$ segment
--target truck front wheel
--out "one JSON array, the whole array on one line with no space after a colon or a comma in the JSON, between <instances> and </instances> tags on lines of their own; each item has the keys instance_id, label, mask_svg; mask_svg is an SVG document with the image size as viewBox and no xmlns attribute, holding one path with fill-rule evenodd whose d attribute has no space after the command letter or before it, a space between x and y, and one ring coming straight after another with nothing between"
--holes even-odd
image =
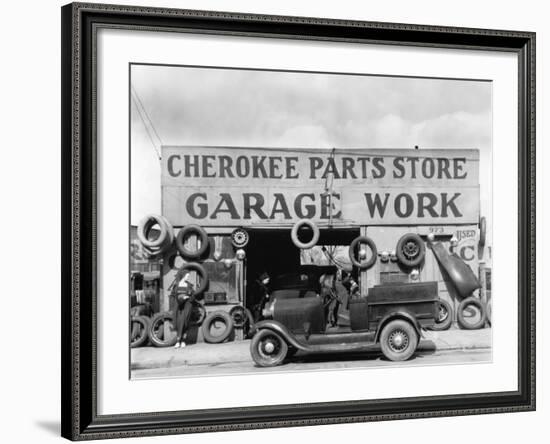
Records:
<instances>
[{"instance_id":1,"label":"truck front wheel","mask_svg":"<svg viewBox=\"0 0 550 444\"><path fill-rule=\"evenodd\" d=\"M276 333L268 329L264 329L257 332L252 339L250 347L251 356L256 364L261 367L268 367L280 365L287 355L288 350L288 346L284 339Z\"/></svg>"},{"instance_id":2,"label":"truck front wheel","mask_svg":"<svg viewBox=\"0 0 550 444\"><path fill-rule=\"evenodd\" d=\"M414 353L418 344L418 336L416 331L409 321L398 319L389 322L386 326L383 327L380 337L380 344L382 352L386 358L392 361L404 361L410 358Z\"/></svg>"}]
</instances>

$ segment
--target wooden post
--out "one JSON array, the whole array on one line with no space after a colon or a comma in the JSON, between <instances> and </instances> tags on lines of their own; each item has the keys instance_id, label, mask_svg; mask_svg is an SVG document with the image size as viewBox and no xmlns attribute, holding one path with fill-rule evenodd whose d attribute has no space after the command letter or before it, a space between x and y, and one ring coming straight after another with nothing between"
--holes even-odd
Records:
<instances>
[{"instance_id":1,"label":"wooden post","mask_svg":"<svg viewBox=\"0 0 550 444\"><path fill-rule=\"evenodd\" d=\"M361 270L359 274L359 283L358 283L360 287L360 295L366 297L368 296L368 288L369 284L367 280L368 279L367 270ZM360 235L363 236L367 236L367 227L365 226L361 226L360 231Z\"/></svg>"}]
</instances>

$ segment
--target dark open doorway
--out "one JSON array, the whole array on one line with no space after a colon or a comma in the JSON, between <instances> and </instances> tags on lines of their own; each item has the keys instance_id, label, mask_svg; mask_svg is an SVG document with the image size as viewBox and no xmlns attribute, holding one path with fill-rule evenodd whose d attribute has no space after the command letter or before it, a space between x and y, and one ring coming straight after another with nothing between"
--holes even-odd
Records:
<instances>
[{"instance_id":1,"label":"dark open doorway","mask_svg":"<svg viewBox=\"0 0 550 444\"><path fill-rule=\"evenodd\" d=\"M246 308L251 308L258 304L265 295L265 290L258 282L261 275L266 272L272 280L281 275L303 271L311 266L301 264L300 249L293 244L290 234L290 230L260 229L249 229L250 239L247 249L246 272ZM331 246L342 246L349 245L353 239L359 235L359 228L349 228L345 229L322 229L319 240L318 245ZM321 265L337 265L336 263L329 261ZM305 232L303 237L308 238L310 234Z\"/></svg>"},{"instance_id":2,"label":"dark open doorway","mask_svg":"<svg viewBox=\"0 0 550 444\"><path fill-rule=\"evenodd\" d=\"M265 293L258 281L262 274L266 273L272 278L280 275L298 270L300 265L300 251L292 242L289 231L285 230L250 230L250 241L247 248L246 275L246 304L249 309L259 303Z\"/></svg>"}]
</instances>

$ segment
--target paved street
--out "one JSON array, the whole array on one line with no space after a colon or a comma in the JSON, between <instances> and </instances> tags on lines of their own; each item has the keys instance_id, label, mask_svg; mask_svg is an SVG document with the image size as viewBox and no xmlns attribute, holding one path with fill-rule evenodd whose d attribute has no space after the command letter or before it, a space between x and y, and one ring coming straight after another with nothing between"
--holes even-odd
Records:
<instances>
[{"instance_id":1,"label":"paved street","mask_svg":"<svg viewBox=\"0 0 550 444\"><path fill-rule=\"evenodd\" d=\"M230 362L219 364L196 364L185 366L132 370L132 377L137 379L165 377L207 376L250 373L255 372L285 372L315 370L332 369L373 368L392 366L420 366L444 364L458 364L487 362L491 361L491 349L486 349L477 350L430 352L420 352L411 360L405 363L397 363L385 360L378 354L364 355L331 355L300 357L299 355L284 365L274 368L257 368L252 361Z\"/></svg>"},{"instance_id":2,"label":"paved street","mask_svg":"<svg viewBox=\"0 0 550 444\"><path fill-rule=\"evenodd\" d=\"M250 340L232 342L221 344L208 344L202 343L190 345L183 349L145 347L132 349L132 378L142 378L199 376L205 376L259 372L280 372L331 369L364 368L373 368L391 366L419 366L445 364L460 364L491 361L491 328L472 331L464 331L428 332L426 337L421 341L419 350L412 359L404 363L397 363L386 360L380 353L378 346L373 346L368 352L360 353L309 355L299 353L283 365L275 368L262 368L256 367L250 356L249 348Z\"/></svg>"}]
</instances>

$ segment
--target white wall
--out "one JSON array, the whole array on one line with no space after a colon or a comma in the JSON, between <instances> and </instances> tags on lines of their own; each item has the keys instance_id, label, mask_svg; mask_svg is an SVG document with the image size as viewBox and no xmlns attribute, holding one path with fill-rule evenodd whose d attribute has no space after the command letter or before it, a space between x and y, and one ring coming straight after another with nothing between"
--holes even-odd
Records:
<instances>
[{"instance_id":1,"label":"white wall","mask_svg":"<svg viewBox=\"0 0 550 444\"><path fill-rule=\"evenodd\" d=\"M0 346L1 371L2 442L44 443L59 440L60 382L60 309L60 259L59 255L60 235L60 136L60 9L62 2L56 0L36 1L6 2L2 5L0 91L1 133L0 188L2 192L2 286L3 318L7 323L0 326L4 338ZM543 219L547 220L550 204L543 207L542 196L549 191L550 179L543 176L546 155L543 149L545 130L545 111L550 101L543 74L548 58L550 16L544 7L545 3L534 0L514 1L494 1L464 0L458 2L394 0L390 2L316 1L269 0L261 2L251 0L125 1L119 3L291 15L303 15L399 22L537 31L538 179L538 294L538 412L531 413L481 416L255 431L144 439L139 441L212 443L219 438L231 443L318 441L402 442L419 443L439 440L447 444L469 442L519 442L528 437L534 442L542 442L546 430L544 419L550 419L550 394L544 376L546 357L542 352L549 329L541 322L549 313L549 304L544 302L543 253L550 245L543 231Z\"/></svg>"}]
</instances>

